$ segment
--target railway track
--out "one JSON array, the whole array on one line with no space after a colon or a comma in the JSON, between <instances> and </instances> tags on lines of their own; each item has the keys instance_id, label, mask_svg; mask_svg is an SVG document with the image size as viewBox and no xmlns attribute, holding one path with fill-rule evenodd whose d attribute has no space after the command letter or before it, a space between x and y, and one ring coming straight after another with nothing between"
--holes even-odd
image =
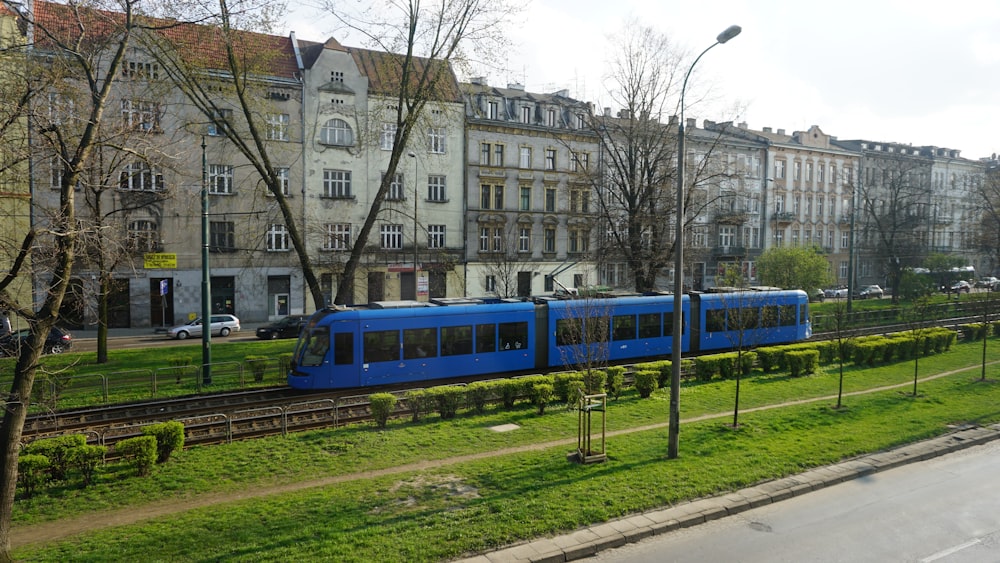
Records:
<instances>
[{"instance_id":1,"label":"railway track","mask_svg":"<svg viewBox=\"0 0 1000 563\"><path fill-rule=\"evenodd\" d=\"M118 441L140 435L144 425L171 420L180 421L185 427L185 445L215 444L313 429L346 425L370 420L368 395L371 389L361 393L357 390L318 392L302 392L283 387L185 397L33 415L26 420L23 435L24 441L72 433L84 433L90 443L111 446ZM848 337L912 330L912 325L894 325L857 329L843 336ZM403 417L412 413L406 401L406 387L397 387L377 390L397 393L399 400L393 417ZM954 328L966 323L981 322L982 317L962 317L934 322L935 326ZM460 378L434 382L437 384L466 383L476 378ZM832 339L836 334L829 332L812 336L812 340Z\"/></svg>"}]
</instances>

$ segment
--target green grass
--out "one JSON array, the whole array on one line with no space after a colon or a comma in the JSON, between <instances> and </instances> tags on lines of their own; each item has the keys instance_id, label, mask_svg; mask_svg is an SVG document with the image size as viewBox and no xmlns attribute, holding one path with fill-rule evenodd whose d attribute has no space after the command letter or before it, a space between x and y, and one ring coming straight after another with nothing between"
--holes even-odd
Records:
<instances>
[{"instance_id":1,"label":"green grass","mask_svg":"<svg viewBox=\"0 0 1000 563\"><path fill-rule=\"evenodd\" d=\"M1000 385L993 379L978 381L979 368L919 384L919 396L909 396L912 362L885 367L849 370L844 386L856 390L896 383L904 388L845 398L845 409L831 409L832 400L741 414L739 430L730 429L734 381L684 384L681 401L682 420L717 412L721 418L682 425L679 460L665 460L667 428L611 435L608 439L608 462L584 467L566 461L565 454L576 446L577 413L555 408L538 417L529 405L479 416L465 414L445 423L434 417L417 424L402 420L391 421L386 431L361 426L187 450L143 479L111 472L96 487L51 489L15 507L15 526L166 499L198 499L201 494L266 489L273 486L341 476L342 482L273 496L196 509L140 524L90 533L71 540L16 550L15 557L33 560L252 560L434 561L591 524L689 499L723 492L868 452L880 450L947 432L950 424L1000 421ZM743 379L741 408L836 394L837 370L829 366L824 373L797 379L768 374ZM662 390L646 401L630 395L609 405L608 428L613 432L666 421L669 398ZM556 441L564 442L550 447L371 478L347 479L350 475L425 461ZM927 375L978 364L981 343L958 345L953 352L921 359L921 374ZM522 427L510 433L492 433L490 425L514 422Z\"/></svg>"}]
</instances>

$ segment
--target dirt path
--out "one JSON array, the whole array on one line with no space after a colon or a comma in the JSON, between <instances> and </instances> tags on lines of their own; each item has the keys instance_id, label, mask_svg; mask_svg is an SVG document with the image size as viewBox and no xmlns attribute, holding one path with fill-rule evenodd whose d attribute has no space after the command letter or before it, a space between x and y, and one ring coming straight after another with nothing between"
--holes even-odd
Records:
<instances>
[{"instance_id":1,"label":"dirt path","mask_svg":"<svg viewBox=\"0 0 1000 563\"><path fill-rule=\"evenodd\" d=\"M57 541L82 533L131 524L204 507L278 495L347 482L415 471L433 469L483 459L576 444L576 438L558 440L435 460L419 462L377 470L329 477L320 479L221 493L210 493L174 500L165 500L143 505L90 513L75 517L26 526L14 526L11 535L12 548L17 548L36 543ZM750 413L797 405L836 400L836 394L747 409L741 409L740 413ZM667 428L669 423L665 422L610 432L608 437L651 430ZM913 381L843 394L845 397L867 394L912 386ZM709 414L683 419L682 424L732 416L732 412ZM975 366L924 377L918 381L928 381L979 368Z\"/></svg>"}]
</instances>

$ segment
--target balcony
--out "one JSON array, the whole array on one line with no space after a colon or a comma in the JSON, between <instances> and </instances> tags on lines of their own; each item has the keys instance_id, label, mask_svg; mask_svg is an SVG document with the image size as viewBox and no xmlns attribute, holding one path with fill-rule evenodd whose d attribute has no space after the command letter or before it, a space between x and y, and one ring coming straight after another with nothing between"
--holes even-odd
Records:
<instances>
[{"instance_id":1,"label":"balcony","mask_svg":"<svg viewBox=\"0 0 1000 563\"><path fill-rule=\"evenodd\" d=\"M845 214L840 217L838 221L840 225L849 225L851 222L853 215L851 214Z\"/></svg>"},{"instance_id":2,"label":"balcony","mask_svg":"<svg viewBox=\"0 0 1000 563\"><path fill-rule=\"evenodd\" d=\"M777 223L782 224L787 224L793 222L796 218L794 213L785 211L786 212L777 212L772 215L772 220Z\"/></svg>"},{"instance_id":3,"label":"balcony","mask_svg":"<svg viewBox=\"0 0 1000 563\"><path fill-rule=\"evenodd\" d=\"M744 246L717 246L712 249L712 257L718 259L730 257L733 258L742 258L747 256L748 248Z\"/></svg>"},{"instance_id":4,"label":"balcony","mask_svg":"<svg viewBox=\"0 0 1000 563\"><path fill-rule=\"evenodd\" d=\"M717 224L741 225L746 223L749 218L749 214L744 211L717 210L714 215L714 219Z\"/></svg>"}]
</instances>

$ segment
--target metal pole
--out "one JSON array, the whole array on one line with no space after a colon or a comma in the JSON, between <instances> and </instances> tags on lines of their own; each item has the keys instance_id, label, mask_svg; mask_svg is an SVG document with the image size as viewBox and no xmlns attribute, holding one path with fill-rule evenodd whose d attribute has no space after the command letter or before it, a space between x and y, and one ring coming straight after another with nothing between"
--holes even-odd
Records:
<instances>
[{"instance_id":1,"label":"metal pole","mask_svg":"<svg viewBox=\"0 0 1000 563\"><path fill-rule=\"evenodd\" d=\"M739 34L742 29L734 24L721 33L713 44L700 53L688 69L682 87L680 99L680 118L678 124L678 139L676 201L675 211L676 215L674 261L674 292L672 335L672 369L670 387L670 404L668 438L668 458L672 459L678 457L679 433L679 399L682 356L682 337L683 321L682 317L683 289L683 248L684 206L685 136L684 99L688 80L693 69L702 56L715 46L726 42Z\"/></svg>"},{"instance_id":2,"label":"metal pole","mask_svg":"<svg viewBox=\"0 0 1000 563\"><path fill-rule=\"evenodd\" d=\"M211 365L211 310L210 306L211 292L209 258L209 206L206 143L205 136L202 136L202 183L201 192L202 214L202 272L201 295L202 337L202 384L207 385L212 384Z\"/></svg>"},{"instance_id":3,"label":"metal pole","mask_svg":"<svg viewBox=\"0 0 1000 563\"><path fill-rule=\"evenodd\" d=\"M419 188L418 177L418 165L415 152L409 152L408 156L414 159L414 201L413 224L413 241L414 245L413 254L414 300L419 302L418 286L419 288L418 277L418 221L417 217L418 207Z\"/></svg>"}]
</instances>

